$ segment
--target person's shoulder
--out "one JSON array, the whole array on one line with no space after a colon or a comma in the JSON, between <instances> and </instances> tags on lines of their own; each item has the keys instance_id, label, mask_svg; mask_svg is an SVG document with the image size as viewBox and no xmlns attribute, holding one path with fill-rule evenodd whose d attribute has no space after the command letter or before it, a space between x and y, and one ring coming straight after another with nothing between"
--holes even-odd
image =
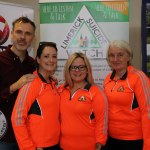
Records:
<instances>
[{"instance_id":1,"label":"person's shoulder","mask_svg":"<svg viewBox=\"0 0 150 150\"><path fill-rule=\"evenodd\" d=\"M110 81L111 79L112 72L108 73L104 79L103 84L104 85Z\"/></svg>"},{"instance_id":2,"label":"person's shoulder","mask_svg":"<svg viewBox=\"0 0 150 150\"><path fill-rule=\"evenodd\" d=\"M95 97L96 96L103 99L104 97L105 99L104 89L100 86L95 84L93 85L92 85L89 92L91 93L91 95Z\"/></svg>"},{"instance_id":3,"label":"person's shoulder","mask_svg":"<svg viewBox=\"0 0 150 150\"><path fill-rule=\"evenodd\" d=\"M13 58L9 53L7 49L1 52L0 53L0 64L9 64L7 63L13 60Z\"/></svg>"},{"instance_id":4,"label":"person's shoulder","mask_svg":"<svg viewBox=\"0 0 150 150\"><path fill-rule=\"evenodd\" d=\"M136 83L138 82L136 81L141 81L139 82L143 83L149 82L150 79L148 77L144 72L140 70L133 67L134 66L129 66L128 69L128 78L129 82Z\"/></svg>"},{"instance_id":5,"label":"person's shoulder","mask_svg":"<svg viewBox=\"0 0 150 150\"><path fill-rule=\"evenodd\" d=\"M35 62L35 59L32 57L28 55L27 58L28 61L31 62Z\"/></svg>"},{"instance_id":6,"label":"person's shoulder","mask_svg":"<svg viewBox=\"0 0 150 150\"><path fill-rule=\"evenodd\" d=\"M8 50L7 49L5 50L0 52L0 57L4 57L8 56Z\"/></svg>"},{"instance_id":7,"label":"person's shoulder","mask_svg":"<svg viewBox=\"0 0 150 150\"><path fill-rule=\"evenodd\" d=\"M33 71L36 69L35 60L35 59L30 56L28 56L26 60L25 58L25 64L31 68L32 68L32 72Z\"/></svg>"},{"instance_id":8,"label":"person's shoulder","mask_svg":"<svg viewBox=\"0 0 150 150\"><path fill-rule=\"evenodd\" d=\"M58 92L61 93L66 89L68 89L68 88L64 83L58 86Z\"/></svg>"},{"instance_id":9,"label":"person's shoulder","mask_svg":"<svg viewBox=\"0 0 150 150\"><path fill-rule=\"evenodd\" d=\"M143 71L136 68L132 66L130 66L129 65L128 70L129 75L140 77L141 76L146 76L146 75Z\"/></svg>"},{"instance_id":10,"label":"person's shoulder","mask_svg":"<svg viewBox=\"0 0 150 150\"><path fill-rule=\"evenodd\" d=\"M43 83L38 75L36 71L35 71L32 73L36 76L35 77L31 82L29 82L22 87L24 88L28 88L34 92L34 94L37 90L39 93L40 89L42 89L44 87L42 83Z\"/></svg>"},{"instance_id":11,"label":"person's shoulder","mask_svg":"<svg viewBox=\"0 0 150 150\"><path fill-rule=\"evenodd\" d=\"M92 84L90 90L90 91L94 91L92 92L96 91L94 92L103 91L103 88L100 86L96 84Z\"/></svg>"}]
</instances>

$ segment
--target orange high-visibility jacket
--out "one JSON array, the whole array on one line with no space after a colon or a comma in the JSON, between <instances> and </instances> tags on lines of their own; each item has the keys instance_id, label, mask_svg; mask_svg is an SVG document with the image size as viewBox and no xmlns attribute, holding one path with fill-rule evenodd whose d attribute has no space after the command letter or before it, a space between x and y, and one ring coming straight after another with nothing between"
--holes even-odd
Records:
<instances>
[{"instance_id":1,"label":"orange high-visibility jacket","mask_svg":"<svg viewBox=\"0 0 150 150\"><path fill-rule=\"evenodd\" d=\"M61 130L60 145L62 149L67 150L95 150L95 144L98 142L104 145L107 139L107 108L107 101L105 96L102 90L97 86L88 84L84 89L78 89L71 97L69 87L60 87L60 92L61 100L60 104L61 122Z\"/></svg>"},{"instance_id":2,"label":"orange high-visibility jacket","mask_svg":"<svg viewBox=\"0 0 150 150\"><path fill-rule=\"evenodd\" d=\"M12 123L14 131L20 150L35 150L37 146L38 147L47 147L52 146L59 143L60 130L59 113L60 97L54 84L49 84L43 81L42 82L42 77L40 78L38 74L37 76L32 82L27 84L20 89L13 111L12 116ZM35 74L37 74L36 71Z\"/></svg>"},{"instance_id":3,"label":"orange high-visibility jacket","mask_svg":"<svg viewBox=\"0 0 150 150\"><path fill-rule=\"evenodd\" d=\"M104 82L104 88L108 101L108 119L109 117L108 123L109 121L108 128L109 134L111 137L123 140L132 140L143 139L144 141L144 145L143 150L149 150L150 148L150 81L149 79L143 72L136 69L132 66L127 67L127 71L121 79L117 81L114 80L115 72L115 71L107 76Z\"/></svg>"}]
</instances>

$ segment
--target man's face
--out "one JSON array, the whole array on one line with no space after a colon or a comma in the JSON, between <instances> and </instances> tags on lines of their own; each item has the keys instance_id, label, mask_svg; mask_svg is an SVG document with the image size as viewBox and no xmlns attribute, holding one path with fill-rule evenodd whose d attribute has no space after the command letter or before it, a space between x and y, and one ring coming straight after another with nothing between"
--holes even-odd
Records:
<instances>
[{"instance_id":1,"label":"man's face","mask_svg":"<svg viewBox=\"0 0 150 150\"><path fill-rule=\"evenodd\" d=\"M30 23L26 23L18 22L20 23L16 23L12 32L11 33L11 39L13 44L13 48L16 50L21 51L27 50L30 46L34 38L35 34L35 32L33 27Z\"/></svg>"}]
</instances>

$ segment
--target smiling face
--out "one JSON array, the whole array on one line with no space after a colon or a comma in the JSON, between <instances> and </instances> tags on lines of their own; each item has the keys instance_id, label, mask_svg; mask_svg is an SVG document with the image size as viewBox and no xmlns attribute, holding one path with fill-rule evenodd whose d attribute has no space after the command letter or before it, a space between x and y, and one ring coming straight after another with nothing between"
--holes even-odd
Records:
<instances>
[{"instance_id":1,"label":"smiling face","mask_svg":"<svg viewBox=\"0 0 150 150\"><path fill-rule=\"evenodd\" d=\"M55 48L48 46L46 46L43 50L41 55L39 59L39 57L37 57L37 62L39 65L39 70L40 74L42 72L46 72L50 74L53 74L57 66L57 53Z\"/></svg>"},{"instance_id":2,"label":"smiling face","mask_svg":"<svg viewBox=\"0 0 150 150\"><path fill-rule=\"evenodd\" d=\"M34 36L35 32L33 26L29 23L17 22L19 23L16 23L12 32L11 33L11 38L13 45L12 49L19 52L26 51L29 46L31 45L35 35Z\"/></svg>"},{"instance_id":3,"label":"smiling face","mask_svg":"<svg viewBox=\"0 0 150 150\"><path fill-rule=\"evenodd\" d=\"M70 75L73 82L75 83L79 82L77 83L84 81L87 75L87 68L84 61L81 57L77 57L72 63L70 67Z\"/></svg>"},{"instance_id":4,"label":"smiling face","mask_svg":"<svg viewBox=\"0 0 150 150\"><path fill-rule=\"evenodd\" d=\"M108 57L109 63L112 69L117 70L115 71L119 71L126 70L126 69L128 65L129 60L129 56L126 50L121 49L117 47L110 47L108 54Z\"/></svg>"}]
</instances>

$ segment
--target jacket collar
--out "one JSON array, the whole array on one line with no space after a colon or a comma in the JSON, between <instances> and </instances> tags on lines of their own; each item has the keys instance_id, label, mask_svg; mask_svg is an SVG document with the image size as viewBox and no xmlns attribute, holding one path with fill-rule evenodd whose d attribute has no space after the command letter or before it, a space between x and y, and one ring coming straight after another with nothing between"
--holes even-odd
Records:
<instances>
[{"instance_id":1,"label":"jacket collar","mask_svg":"<svg viewBox=\"0 0 150 150\"><path fill-rule=\"evenodd\" d=\"M92 85L89 83L87 83L83 89L88 90L89 91ZM63 87L69 89L71 88L67 85L65 86Z\"/></svg>"},{"instance_id":2,"label":"jacket collar","mask_svg":"<svg viewBox=\"0 0 150 150\"><path fill-rule=\"evenodd\" d=\"M128 72L126 71L124 75L119 79L121 80L125 80L127 77ZM110 77L111 80L113 80L115 76L116 72L114 69Z\"/></svg>"}]
</instances>

